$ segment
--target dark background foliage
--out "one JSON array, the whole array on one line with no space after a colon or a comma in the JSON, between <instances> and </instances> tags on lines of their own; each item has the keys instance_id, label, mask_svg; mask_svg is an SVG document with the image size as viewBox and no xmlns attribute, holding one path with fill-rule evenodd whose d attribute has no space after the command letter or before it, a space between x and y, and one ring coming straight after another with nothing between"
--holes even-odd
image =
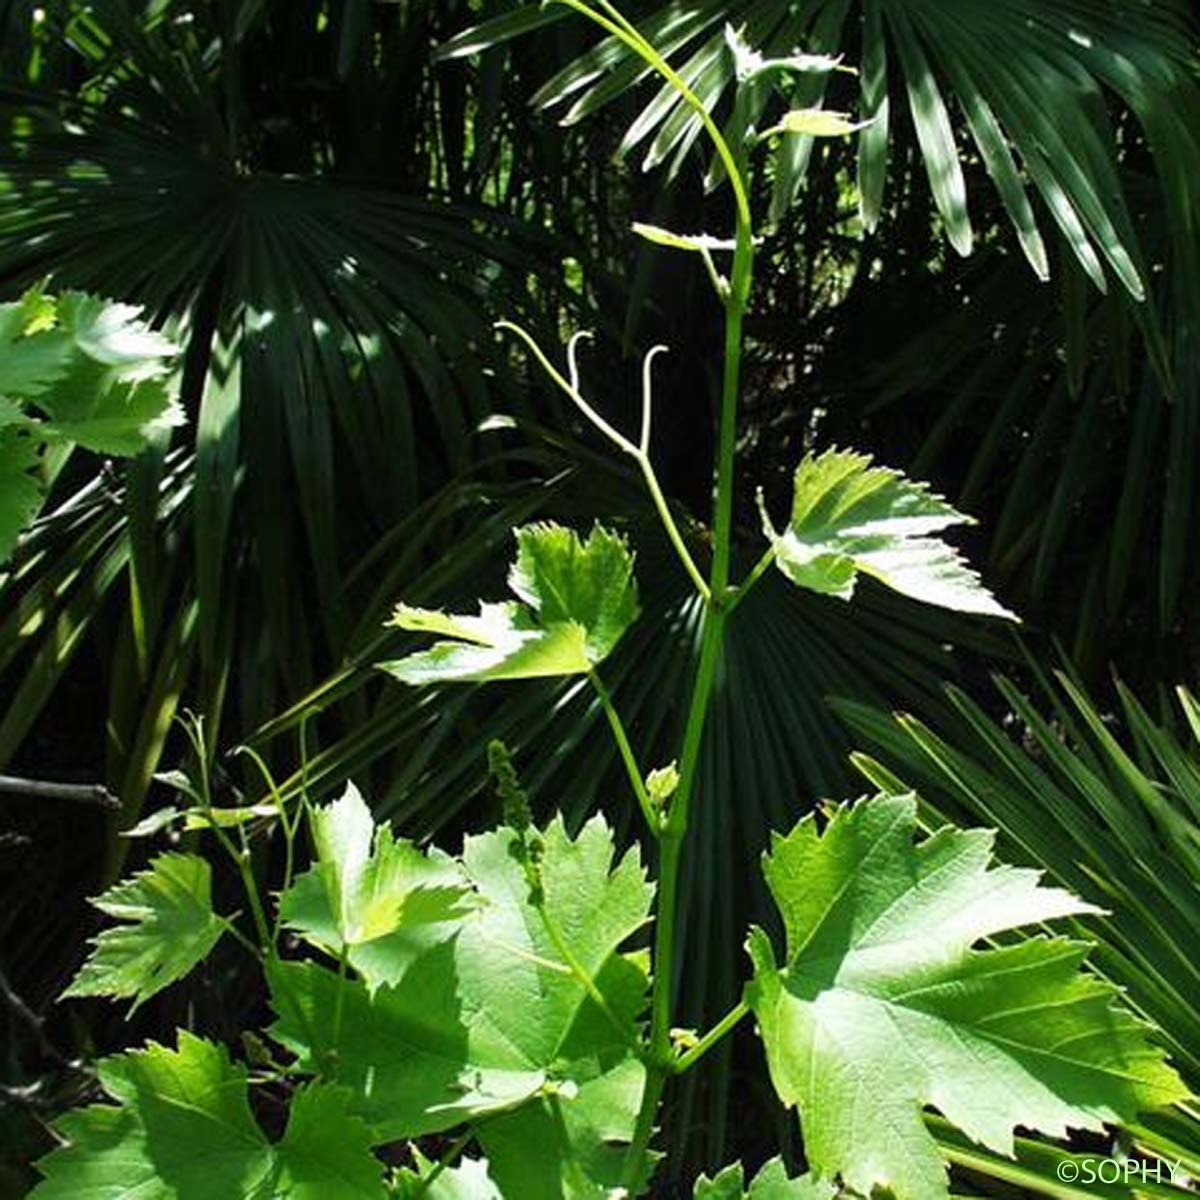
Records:
<instances>
[{"instance_id":1,"label":"dark background foliage","mask_svg":"<svg viewBox=\"0 0 1200 1200\"><path fill-rule=\"evenodd\" d=\"M127 1022L98 1004L54 1004L96 925L84 902L141 853L119 831L172 796L153 776L188 759L173 718L186 709L204 716L218 787L244 797L261 786L228 751L250 742L289 789L330 793L351 776L406 836L454 838L495 818L480 747L490 735L509 741L538 804L577 822L599 805L629 838L636 832L598 711L582 688L557 684L421 695L385 682L371 667L404 645L381 624L396 598L443 605L501 593L512 525L536 517L617 519L636 543L645 617L611 664L611 685L645 762L673 756L697 617L641 491L489 328L497 317L518 318L549 344L584 325L598 334L584 361L585 388L617 423L633 419L640 353L661 341L655 455L699 556L704 556L720 312L695 264L629 237L631 220L721 233L728 216L686 114L641 83L638 66L559 11L482 0L175 0L0 3L0 279L6 298L40 277L142 304L186 345L180 380L189 426L127 467L73 459L0 586L0 770L38 778L103 782L121 802L116 812L0 795L2 1133L15 1191L45 1137L39 1122L88 1086L71 1063L186 1023L231 1037L261 1003L257 983L232 951ZM1143 731L1183 726L1159 693L1196 675L1197 257L1200 174L1196 33L1187 3L1090 0L936 4L931 0L700 1L625 5L653 31L682 8L669 48L723 121L735 121L721 27L728 19L765 49L841 51L862 73L757 104L828 101L878 118L861 140L791 148L758 181L771 220L750 321L737 518L744 566L757 556L756 484L780 512L796 459L809 444L850 444L932 482L980 520L965 544L996 591L1025 617L1025 655L1008 635L868 590L851 610L768 581L736 625L705 746L688 901L684 1023L703 1026L737 997L745 923L762 915L753 866L768 837L818 801L862 790L848 752L865 744L954 816L1001 824L1013 855L1036 861L1087 893L1079 853L1029 816L1043 798L1035 785L1011 812L986 801L995 789L942 785L886 723L901 708L1003 777L1004 740L1064 702L1037 670L1055 638L1106 714L1119 670ZM734 1041L678 1092L664 1192L702 1167L797 1147L752 1046ZM1121 972L1136 931L1098 927L1122 983L1157 978L1162 1022L1189 985L1157 961ZM1028 712L986 678L999 665L1035 695ZM1111 835L1094 813L1061 809L1083 843ZM1193 776L1158 755L1167 794L1196 795ZM1059 707L1051 740L1082 746ZM269 878L277 865L264 841L258 868ZM488 17L484 32L436 49Z\"/></svg>"}]
</instances>

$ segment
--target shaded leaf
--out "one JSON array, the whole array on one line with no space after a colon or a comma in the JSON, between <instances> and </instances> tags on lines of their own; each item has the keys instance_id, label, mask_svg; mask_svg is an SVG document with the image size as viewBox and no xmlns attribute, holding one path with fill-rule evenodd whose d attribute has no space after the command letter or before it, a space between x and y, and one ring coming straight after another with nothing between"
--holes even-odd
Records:
<instances>
[{"instance_id":1,"label":"shaded leaf","mask_svg":"<svg viewBox=\"0 0 1200 1200\"><path fill-rule=\"evenodd\" d=\"M832 1200L837 1190L834 1185L806 1173L790 1179L781 1159L775 1158L764 1165L746 1190L743 1165L739 1162L723 1168L712 1180L703 1174L697 1179L694 1190L694 1200Z\"/></svg>"},{"instance_id":2,"label":"shaded leaf","mask_svg":"<svg viewBox=\"0 0 1200 1200\"><path fill-rule=\"evenodd\" d=\"M286 1132L279 1143L270 1144L250 1112L246 1068L231 1062L226 1049L180 1030L177 1051L151 1042L145 1049L103 1060L98 1068L102 1086L120 1105L95 1105L66 1114L54 1127L68 1141L37 1164L47 1178L31 1194L39 1200L86 1196L99 1200L171 1200L178 1197L218 1196L251 1200L326 1200L364 1200L385 1195L381 1165L372 1157L365 1124L346 1112L347 1093L312 1083L293 1094Z\"/></svg>"},{"instance_id":3,"label":"shaded leaf","mask_svg":"<svg viewBox=\"0 0 1200 1200\"><path fill-rule=\"evenodd\" d=\"M36 516L41 506L43 495L41 484L34 473L40 461L36 440L17 425L0 426L0 564L11 555L22 532Z\"/></svg>"}]
</instances>

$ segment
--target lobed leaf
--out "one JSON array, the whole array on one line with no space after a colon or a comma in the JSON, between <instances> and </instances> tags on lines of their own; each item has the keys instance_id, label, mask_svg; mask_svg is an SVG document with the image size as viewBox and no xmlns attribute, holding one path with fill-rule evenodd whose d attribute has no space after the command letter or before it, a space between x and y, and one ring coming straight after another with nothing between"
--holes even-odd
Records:
<instances>
[{"instance_id":1,"label":"lobed leaf","mask_svg":"<svg viewBox=\"0 0 1200 1200\"><path fill-rule=\"evenodd\" d=\"M94 941L94 950L63 994L64 998L104 995L117 998L133 997L133 1010L164 988L188 974L196 964L208 955L227 927L227 921L213 911L211 901L211 868L205 860L192 854L165 853L152 860L147 869L113 886L92 902L100 911L124 924L102 931Z\"/></svg>"},{"instance_id":2,"label":"lobed leaf","mask_svg":"<svg viewBox=\"0 0 1200 1200\"><path fill-rule=\"evenodd\" d=\"M808 1173L789 1179L781 1158L776 1158L765 1163L746 1191L743 1166L740 1162L724 1167L712 1180L702 1174L696 1181L693 1194L695 1200L831 1200L838 1190L833 1184L815 1177Z\"/></svg>"},{"instance_id":3,"label":"lobed leaf","mask_svg":"<svg viewBox=\"0 0 1200 1200\"><path fill-rule=\"evenodd\" d=\"M16 424L4 425L0 422L0 563L4 562L13 551L22 532L36 516L41 506L43 495L42 484L35 473L40 461L36 440ZM0 415L5 411L0 401Z\"/></svg>"},{"instance_id":4,"label":"lobed leaf","mask_svg":"<svg viewBox=\"0 0 1200 1200\"><path fill-rule=\"evenodd\" d=\"M279 1015L272 1034L297 1054L305 1071L336 1065L337 1079L355 1092L359 1111L380 1141L442 1131L471 1118L490 1117L478 1134L494 1178L505 1195L582 1197L617 1184L644 1083L644 1069L633 1050L647 987L644 962L618 949L648 918L652 893L635 850L614 865L612 833L598 816L572 841L558 818L543 832L539 865L544 907L532 901L526 872L513 853L514 831L505 829L466 840L462 862L483 903L452 939L429 947L396 982L371 990L314 964L276 963L269 968L273 1006ZM559 952L568 944L576 966L593 983L600 1004Z\"/></svg>"},{"instance_id":5,"label":"lobed leaf","mask_svg":"<svg viewBox=\"0 0 1200 1200\"><path fill-rule=\"evenodd\" d=\"M795 472L792 512L785 530L776 532L764 508L762 514L764 530L775 549L775 563L788 578L802 587L848 600L852 595L859 572L867 573L894 590L924 602L956 610L1017 619L991 596L974 572L950 544L929 535L954 525L972 521L920 483L913 483L897 470L871 466L871 456L831 448L818 455L807 454Z\"/></svg>"},{"instance_id":6,"label":"lobed leaf","mask_svg":"<svg viewBox=\"0 0 1200 1200\"><path fill-rule=\"evenodd\" d=\"M387 825L376 827L367 805L351 782L338 800L312 811L310 822L315 852L314 867L295 879L279 901L284 922L311 943L339 958L345 947L350 962L372 988L397 981L424 949L455 934L459 922L473 907L469 886L459 867L448 857L435 850L427 856L408 841L396 840Z\"/></svg>"},{"instance_id":7,"label":"lobed leaf","mask_svg":"<svg viewBox=\"0 0 1200 1200\"><path fill-rule=\"evenodd\" d=\"M505 1200L489 1176L487 1160L464 1158L455 1166L443 1169L433 1176L436 1164L427 1159L415 1146L412 1154L419 1170L404 1168L398 1172L396 1196L400 1200Z\"/></svg>"},{"instance_id":8,"label":"lobed leaf","mask_svg":"<svg viewBox=\"0 0 1200 1200\"><path fill-rule=\"evenodd\" d=\"M808 816L785 838L776 836L763 871L784 922L788 952L781 968L765 932L753 929L747 946L755 969L746 997L758 1020L773 1083L785 1104L799 1108L810 1167L864 1194L885 1186L900 1200L947 1195L945 1167L921 1114L931 1104L974 1140L1011 1157L1015 1124L1063 1137L1069 1127L1099 1129L1103 1122L1129 1122L1141 1109L1180 1100L1188 1091L1132 1014L1117 1005L1115 988L1080 970L1088 947L1065 939L1040 937L983 950L972 949L978 939L1058 917L1097 910L1060 889L1042 887L1037 871L990 865L993 833L942 829L916 846L916 800L908 797L878 797L838 811L822 835Z\"/></svg>"},{"instance_id":9,"label":"lobed leaf","mask_svg":"<svg viewBox=\"0 0 1200 1200\"><path fill-rule=\"evenodd\" d=\"M250 1110L246 1068L231 1062L226 1049L180 1030L176 1051L152 1042L144 1049L102 1060L98 1066L101 1084L117 1105L99 1104L65 1114L53 1127L67 1141L36 1164L46 1178L31 1192L35 1200L128 1200L174 1200L179 1197L227 1197L233 1200L371 1200L385 1196L381 1165L372 1157L366 1125L347 1111L348 1093L320 1084L307 1084L293 1095L285 1134L278 1143L269 1143Z\"/></svg>"},{"instance_id":10,"label":"lobed leaf","mask_svg":"<svg viewBox=\"0 0 1200 1200\"><path fill-rule=\"evenodd\" d=\"M448 681L477 681L585 674L607 657L638 613L636 584L632 575L633 558L623 538L596 524L585 541L574 531L553 523L540 523L516 529L517 556L509 571L509 586L521 603L481 603L479 616L460 616L399 604L390 623L400 628L445 636L430 649L380 666L405 683L420 684Z\"/></svg>"}]
</instances>

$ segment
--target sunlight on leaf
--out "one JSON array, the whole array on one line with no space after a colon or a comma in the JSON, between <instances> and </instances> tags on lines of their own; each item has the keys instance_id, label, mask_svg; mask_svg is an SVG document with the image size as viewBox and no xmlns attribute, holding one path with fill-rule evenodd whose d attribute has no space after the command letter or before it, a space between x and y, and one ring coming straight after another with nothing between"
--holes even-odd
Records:
<instances>
[{"instance_id":1,"label":"sunlight on leaf","mask_svg":"<svg viewBox=\"0 0 1200 1200\"><path fill-rule=\"evenodd\" d=\"M574 531L549 522L516 529L517 557L509 572L508 584L522 603L481 603L479 616L461 616L399 604L391 623L399 628L440 635L453 640L437 642L431 649L379 666L405 683L422 684L445 681L479 681L584 674L607 657L638 613L636 584L632 576L633 557L623 538L596 524L585 541Z\"/></svg>"},{"instance_id":2,"label":"sunlight on leaf","mask_svg":"<svg viewBox=\"0 0 1200 1200\"><path fill-rule=\"evenodd\" d=\"M616 1185L641 1096L645 1070L633 1047L647 995L645 956L623 954L619 947L647 921L653 892L635 849L617 860L611 832L597 816L572 841L558 818L543 831L539 864L545 905L576 960L605 1001L603 1009L562 957L540 907L531 902L526 874L512 852L515 831L502 829L466 840L462 862L483 903L454 939L427 949L395 984L371 992L361 983L340 983L336 972L311 964L277 962L267 969L277 1021L271 1033L298 1056L305 1071L336 1061L338 1081L356 1090L358 1111L382 1140L446 1130L465 1120L488 1116L478 1135L501 1193L541 1198L548 1180L582 1180L555 1195L584 1197ZM342 1021L335 1031L336 996L343 986Z\"/></svg>"},{"instance_id":3,"label":"sunlight on leaf","mask_svg":"<svg viewBox=\"0 0 1200 1200\"><path fill-rule=\"evenodd\" d=\"M227 927L225 919L214 913L211 903L211 868L205 860L191 854L167 853L152 860L147 869L112 887L92 902L102 913L126 924L102 931L94 941L93 952L69 987L62 993L64 998L91 996L134 997L134 1009L161 990L190 972L211 950Z\"/></svg>"},{"instance_id":4,"label":"sunlight on leaf","mask_svg":"<svg viewBox=\"0 0 1200 1200\"><path fill-rule=\"evenodd\" d=\"M368 808L354 785L349 783L340 799L312 811L311 826L316 858L313 868L296 878L280 899L280 910L286 924L307 940L336 957L347 947L350 962L372 988L399 980L414 959L438 941L453 936L461 920L474 907L468 883L453 860L435 849L427 855L409 842L396 839L387 825L375 826Z\"/></svg>"},{"instance_id":5,"label":"sunlight on leaf","mask_svg":"<svg viewBox=\"0 0 1200 1200\"><path fill-rule=\"evenodd\" d=\"M954 525L973 523L923 484L910 481L899 471L871 465L871 456L832 449L817 455L807 454L795 472L792 514L783 532L776 532L760 498L764 531L775 549L775 563L786 576L801 587L847 600L852 596L858 572L867 573L894 590L918 600L954 610L1017 619L991 596L974 572L950 544L928 535Z\"/></svg>"},{"instance_id":6,"label":"sunlight on leaf","mask_svg":"<svg viewBox=\"0 0 1200 1200\"><path fill-rule=\"evenodd\" d=\"M1062 1138L1070 1128L1100 1129L1104 1122L1131 1121L1140 1110L1181 1100L1188 1092L1134 1015L1118 1006L1116 989L1081 969L1088 945L1046 936L981 950L972 948L982 938L1095 908L1062 890L1041 886L1038 871L991 865L993 833L943 828L916 845L916 802L906 797L880 797L838 810L822 835L810 815L786 837L776 836L762 868L786 929L787 955L781 968L766 932L753 928L748 944L755 975L746 992L765 1046L772 1080L781 1099L799 1110L810 1167L864 1194L881 1185L903 1200L947 1195L946 1168L922 1119L922 1107L931 1104L974 1140L1011 1157L1016 1124Z\"/></svg>"}]
</instances>

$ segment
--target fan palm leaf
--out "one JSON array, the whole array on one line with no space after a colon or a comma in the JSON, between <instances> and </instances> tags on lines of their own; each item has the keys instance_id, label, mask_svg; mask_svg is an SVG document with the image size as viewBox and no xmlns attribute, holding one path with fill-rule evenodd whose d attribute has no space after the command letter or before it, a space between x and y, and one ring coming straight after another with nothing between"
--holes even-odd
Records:
<instances>
[{"instance_id":1,"label":"fan palm leaf","mask_svg":"<svg viewBox=\"0 0 1200 1200\"><path fill-rule=\"evenodd\" d=\"M1041 226L1056 225L1086 273L1103 291L1111 274L1136 299L1147 292L1147 266L1119 175L1121 153L1107 108L1111 100L1133 116L1150 144L1172 201L1171 214L1181 235L1188 229L1200 150L1186 114L1194 109L1196 90L1192 67L1195 31L1184 3L1153 5L1082 0L1048 6L1032 0L970 1L949 9L933 0L820 0L799 7L784 0L706 0L700 3L647 5L638 24L712 112L727 104L735 83L735 63L724 41L726 24L743 31L746 41L770 58L795 52L840 53L861 67L858 107L873 126L860 141L858 171L864 224L873 229L881 211L889 150L901 112L907 110L925 162L929 188L948 239L959 253L969 253L974 242L963 160L975 155L989 174L1031 265L1043 278L1049 270ZM650 70L613 36L563 66L539 91L534 101L549 106L570 104L562 120L575 123L648 78ZM699 122L671 89L664 86L629 126L622 147L627 153L645 146L644 166L669 161L674 173L699 134ZM442 49L446 56L472 54L569 14L523 6L454 37ZM813 152L812 138L798 137L781 150L775 169L773 217L779 219L802 187ZM809 106L832 100L830 77L801 78L784 102ZM749 105L739 106L729 120L758 124L770 93L760 88ZM1041 222L1030 201L1031 191L1041 199Z\"/></svg>"}]
</instances>

